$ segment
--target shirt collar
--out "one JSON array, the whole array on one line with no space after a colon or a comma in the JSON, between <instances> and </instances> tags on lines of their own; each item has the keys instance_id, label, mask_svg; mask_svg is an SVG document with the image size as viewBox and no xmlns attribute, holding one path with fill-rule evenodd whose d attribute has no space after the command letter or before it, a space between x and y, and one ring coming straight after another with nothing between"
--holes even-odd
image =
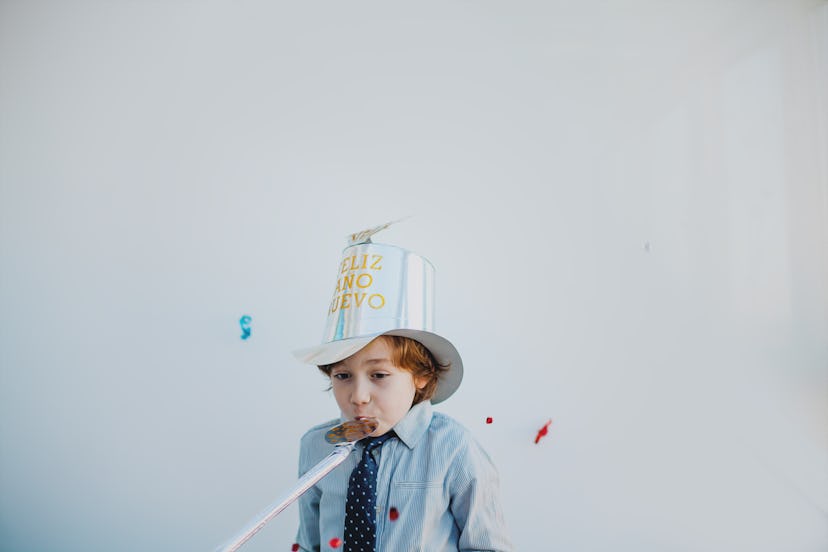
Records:
<instances>
[{"instance_id":1,"label":"shirt collar","mask_svg":"<svg viewBox=\"0 0 828 552\"><path fill-rule=\"evenodd\" d=\"M393 429L397 436L409 449L413 449L422 436L424 435L431 421L433 414L432 404L429 400L425 400L413 406L403 418L395 425Z\"/></svg>"}]
</instances>

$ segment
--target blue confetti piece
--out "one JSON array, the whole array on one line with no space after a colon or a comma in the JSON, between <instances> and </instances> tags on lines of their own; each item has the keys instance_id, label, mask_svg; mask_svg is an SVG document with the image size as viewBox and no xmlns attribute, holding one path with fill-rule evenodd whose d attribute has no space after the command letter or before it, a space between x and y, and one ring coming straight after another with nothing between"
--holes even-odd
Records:
<instances>
[{"instance_id":1,"label":"blue confetti piece","mask_svg":"<svg viewBox=\"0 0 828 552\"><path fill-rule=\"evenodd\" d=\"M251 334L250 323L253 319L247 315L243 315L239 321L243 333L240 339L245 340L249 338Z\"/></svg>"}]
</instances>

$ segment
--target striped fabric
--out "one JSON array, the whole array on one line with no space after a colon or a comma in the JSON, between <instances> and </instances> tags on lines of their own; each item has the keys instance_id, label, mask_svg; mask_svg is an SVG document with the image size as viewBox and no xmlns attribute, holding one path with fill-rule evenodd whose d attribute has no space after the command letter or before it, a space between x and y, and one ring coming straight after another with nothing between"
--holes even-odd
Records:
<instances>
[{"instance_id":1,"label":"striped fabric","mask_svg":"<svg viewBox=\"0 0 828 552\"><path fill-rule=\"evenodd\" d=\"M499 482L497 473L489 457L467 430L452 418L433 411L429 401L414 406L394 428L395 435L374 453L378 460L376 518L377 552L512 551L513 547L508 537L500 505ZM362 456L362 444L358 444L355 450L345 462L299 499L300 523L297 542L303 551L328 551L331 539L343 537L346 497L350 475ZM308 430L301 440L299 474L303 474L332 451L333 446L324 441L325 432L343 420L332 420Z\"/></svg>"}]
</instances>

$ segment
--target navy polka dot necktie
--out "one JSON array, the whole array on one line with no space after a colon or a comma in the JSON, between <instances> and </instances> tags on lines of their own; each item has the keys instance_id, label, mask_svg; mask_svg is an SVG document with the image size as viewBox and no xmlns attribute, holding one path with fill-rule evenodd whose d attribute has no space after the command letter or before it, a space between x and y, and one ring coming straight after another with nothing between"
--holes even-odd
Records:
<instances>
[{"instance_id":1,"label":"navy polka dot necktie","mask_svg":"<svg viewBox=\"0 0 828 552\"><path fill-rule=\"evenodd\" d=\"M389 432L384 435L368 440L363 451L362 459L352 472L349 483L346 505L344 540L344 552L375 552L376 536L376 483L378 466L372 455L372 451L380 447L394 432Z\"/></svg>"}]
</instances>

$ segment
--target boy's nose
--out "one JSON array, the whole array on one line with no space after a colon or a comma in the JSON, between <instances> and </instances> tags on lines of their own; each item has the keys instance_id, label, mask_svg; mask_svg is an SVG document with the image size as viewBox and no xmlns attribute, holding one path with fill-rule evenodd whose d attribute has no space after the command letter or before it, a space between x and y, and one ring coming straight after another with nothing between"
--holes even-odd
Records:
<instances>
[{"instance_id":1,"label":"boy's nose","mask_svg":"<svg viewBox=\"0 0 828 552\"><path fill-rule=\"evenodd\" d=\"M359 379L358 378L353 387L353 391L351 397L352 403L357 404L364 404L370 402L370 392L368 383Z\"/></svg>"}]
</instances>

